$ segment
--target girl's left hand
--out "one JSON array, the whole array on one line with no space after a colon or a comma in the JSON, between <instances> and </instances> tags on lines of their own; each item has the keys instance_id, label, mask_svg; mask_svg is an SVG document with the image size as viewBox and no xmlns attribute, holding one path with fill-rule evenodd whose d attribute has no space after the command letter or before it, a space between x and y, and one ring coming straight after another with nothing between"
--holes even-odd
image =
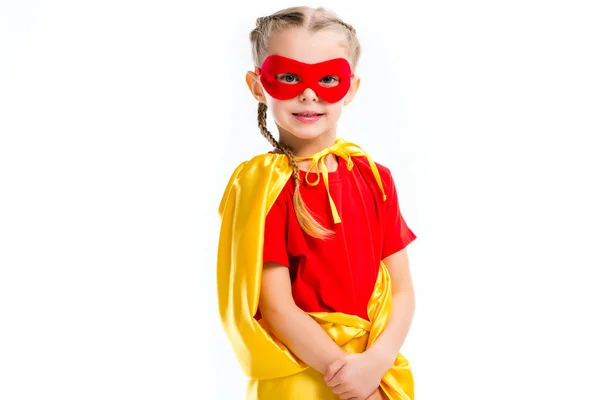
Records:
<instances>
[{"instance_id":1,"label":"girl's left hand","mask_svg":"<svg viewBox=\"0 0 600 400\"><path fill-rule=\"evenodd\" d=\"M331 387L334 393L340 396L341 399L351 399L356 398L360 400L368 399L379 387L381 380L387 369L383 367L376 357L372 357L370 353L366 352L364 353L347 355L343 358L336 361L329 366L324 377L326 384Z\"/></svg>"},{"instance_id":2,"label":"girl's left hand","mask_svg":"<svg viewBox=\"0 0 600 400\"><path fill-rule=\"evenodd\" d=\"M381 387L380 387L366 400L386 400L387 398L384 393L381 389Z\"/></svg>"}]
</instances>

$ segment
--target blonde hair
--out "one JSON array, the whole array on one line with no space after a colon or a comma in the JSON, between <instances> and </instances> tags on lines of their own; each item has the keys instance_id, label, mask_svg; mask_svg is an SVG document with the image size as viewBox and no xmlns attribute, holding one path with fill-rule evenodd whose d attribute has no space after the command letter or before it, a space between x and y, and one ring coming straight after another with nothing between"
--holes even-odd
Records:
<instances>
[{"instance_id":1,"label":"blonde hair","mask_svg":"<svg viewBox=\"0 0 600 400\"><path fill-rule=\"evenodd\" d=\"M287 8L276 12L268 16L260 17L256 20L256 26L249 35L252 49L252 54L254 65L260 68L268 54L269 39L273 33L282 31L288 28L303 27L312 33L323 30L341 30L345 32L347 37L351 67L354 71L360 57L360 45L354 28L340 19L335 13L322 7L316 8L302 6ZM293 200L293 206L301 228L308 234L316 238L325 239L332 237L333 232L319 223L308 209L300 194L300 184L299 169L296 158L290 148L276 139L267 128L266 118L267 114L267 105L261 102L258 106L258 126L262 135L266 138L277 151L286 155L292 168L295 185Z\"/></svg>"}]
</instances>

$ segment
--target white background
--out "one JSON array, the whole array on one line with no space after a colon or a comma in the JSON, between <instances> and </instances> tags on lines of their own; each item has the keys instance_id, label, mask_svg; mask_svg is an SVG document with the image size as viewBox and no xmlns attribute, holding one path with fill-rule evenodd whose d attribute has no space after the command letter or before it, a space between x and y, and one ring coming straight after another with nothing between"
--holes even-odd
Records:
<instances>
[{"instance_id":1,"label":"white background","mask_svg":"<svg viewBox=\"0 0 600 400\"><path fill-rule=\"evenodd\" d=\"M297 3L274 1L238 2L160 1L0 1L0 397L4 399L243 399L245 382L219 324L216 301L215 265L218 230L217 207L228 177L238 163L270 148L256 127L256 103L245 86L244 75L252 66L248 36L256 18ZM304 4L330 7L356 28L364 50L357 72L363 78L358 96L341 117L340 135L361 145L395 174L403 215L419 238L408 247L417 298L417 313L403 351L413 365L418 400L462 399L599 399L599 241L600 29L598 8L590 1L423 1L415 2L370 2L326 1Z\"/></svg>"}]
</instances>

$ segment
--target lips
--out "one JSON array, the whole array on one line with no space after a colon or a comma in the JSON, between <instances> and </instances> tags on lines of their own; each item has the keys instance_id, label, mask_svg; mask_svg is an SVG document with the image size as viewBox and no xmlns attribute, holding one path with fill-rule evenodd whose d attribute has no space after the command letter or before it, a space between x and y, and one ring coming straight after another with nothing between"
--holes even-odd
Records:
<instances>
[{"instance_id":1,"label":"lips","mask_svg":"<svg viewBox=\"0 0 600 400\"><path fill-rule=\"evenodd\" d=\"M302 123L307 124L311 124L315 123L320 120L321 116L322 118L323 113L308 112L305 112L301 113L293 113L294 118Z\"/></svg>"},{"instance_id":2,"label":"lips","mask_svg":"<svg viewBox=\"0 0 600 400\"><path fill-rule=\"evenodd\" d=\"M310 117L321 116L325 113L320 113L313 111L304 111L302 112L296 113L292 113L293 115L297 116L306 117Z\"/></svg>"}]
</instances>

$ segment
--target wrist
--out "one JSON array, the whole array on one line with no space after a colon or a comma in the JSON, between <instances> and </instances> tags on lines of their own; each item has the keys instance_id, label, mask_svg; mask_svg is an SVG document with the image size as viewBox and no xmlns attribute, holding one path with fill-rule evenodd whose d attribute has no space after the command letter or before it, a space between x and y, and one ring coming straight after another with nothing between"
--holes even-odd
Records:
<instances>
[{"instance_id":1,"label":"wrist","mask_svg":"<svg viewBox=\"0 0 600 400\"><path fill-rule=\"evenodd\" d=\"M380 367L382 375L386 373L393 365L397 354L393 351L380 346L373 346L366 351L375 364Z\"/></svg>"}]
</instances>

